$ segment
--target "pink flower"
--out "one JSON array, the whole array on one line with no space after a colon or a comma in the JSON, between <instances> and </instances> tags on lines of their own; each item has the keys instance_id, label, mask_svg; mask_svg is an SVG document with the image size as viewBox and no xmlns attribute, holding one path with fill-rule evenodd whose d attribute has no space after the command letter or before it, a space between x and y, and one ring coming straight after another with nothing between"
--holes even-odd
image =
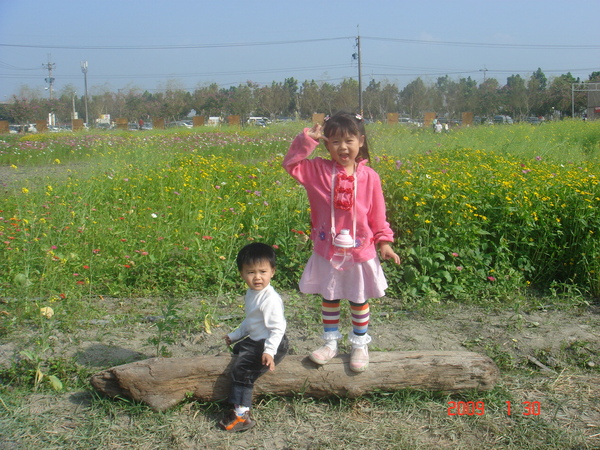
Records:
<instances>
[{"instance_id":1,"label":"pink flower","mask_svg":"<svg viewBox=\"0 0 600 450\"><path fill-rule=\"evenodd\" d=\"M463 267L461 266L456 266L456 270L458 271L462 271L463 269Z\"/></svg>"},{"instance_id":2,"label":"pink flower","mask_svg":"<svg viewBox=\"0 0 600 450\"><path fill-rule=\"evenodd\" d=\"M488 276L488 278L487 276L488 280L494 282L492 281L496 281L496 278L492 276Z\"/></svg>"},{"instance_id":3,"label":"pink flower","mask_svg":"<svg viewBox=\"0 0 600 450\"><path fill-rule=\"evenodd\" d=\"M460 255L458 253L454 252L452 252L452 256L454 257L458 257Z\"/></svg>"}]
</instances>

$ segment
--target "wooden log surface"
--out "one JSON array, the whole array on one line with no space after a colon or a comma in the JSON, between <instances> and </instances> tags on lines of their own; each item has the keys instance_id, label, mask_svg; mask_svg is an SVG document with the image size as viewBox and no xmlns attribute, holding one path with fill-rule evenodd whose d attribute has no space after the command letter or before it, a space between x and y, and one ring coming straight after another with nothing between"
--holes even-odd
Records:
<instances>
[{"instance_id":1,"label":"wooden log surface","mask_svg":"<svg viewBox=\"0 0 600 450\"><path fill-rule=\"evenodd\" d=\"M417 351L405 352L394 351L390 352L371 352L369 369L361 373L352 372L349 368L349 355L339 355L323 366L318 366L303 355L287 355L274 371L266 373L255 384L254 395L266 393L285 396L300 394L317 398L330 396L355 397L379 391L391 392L407 388L451 392L492 389L499 376L499 369L489 357L471 352L445 351ZM175 405L188 396L201 401L218 401L228 398L230 386L229 367L233 359L228 353L214 356L200 356L184 358L153 358L113 367L91 376L91 384L100 392L111 397L123 397L146 403L154 410L163 411Z\"/></svg>"}]
</instances>

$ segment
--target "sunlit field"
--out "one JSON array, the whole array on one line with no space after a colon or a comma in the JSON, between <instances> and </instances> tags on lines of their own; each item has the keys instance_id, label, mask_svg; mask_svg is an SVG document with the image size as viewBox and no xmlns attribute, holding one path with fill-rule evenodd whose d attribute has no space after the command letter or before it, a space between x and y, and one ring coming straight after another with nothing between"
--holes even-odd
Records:
<instances>
[{"instance_id":1,"label":"sunlit field","mask_svg":"<svg viewBox=\"0 0 600 450\"><path fill-rule=\"evenodd\" d=\"M183 131L114 132L79 134L4 135L0 140L1 189L0 206L0 298L33 298L59 303L84 296L132 297L150 295L223 294L240 288L234 261L237 251L249 241L259 240L275 246L278 256L277 288L294 289L310 252L308 203L303 189L281 169L281 161L294 135L307 123L261 129L201 128ZM574 292L587 297L600 295L600 184L600 122L565 121L540 125L486 126L451 130L448 134L434 134L431 130L372 124L367 128L373 168L382 176L390 221L397 237L394 246L404 262L399 266L383 263L390 285L388 296L432 301L505 302L527 292L553 293Z\"/></svg>"}]
</instances>

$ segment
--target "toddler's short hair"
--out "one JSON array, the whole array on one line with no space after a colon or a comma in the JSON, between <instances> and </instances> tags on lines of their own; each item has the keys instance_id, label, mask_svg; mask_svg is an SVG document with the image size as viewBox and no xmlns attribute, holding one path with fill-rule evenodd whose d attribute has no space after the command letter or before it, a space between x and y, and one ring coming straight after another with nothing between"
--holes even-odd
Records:
<instances>
[{"instance_id":1,"label":"toddler's short hair","mask_svg":"<svg viewBox=\"0 0 600 450\"><path fill-rule=\"evenodd\" d=\"M241 271L244 265L251 265L261 261L267 261L274 270L276 266L276 254L273 248L265 243L253 242L243 247L239 252L236 259L238 270Z\"/></svg>"}]
</instances>

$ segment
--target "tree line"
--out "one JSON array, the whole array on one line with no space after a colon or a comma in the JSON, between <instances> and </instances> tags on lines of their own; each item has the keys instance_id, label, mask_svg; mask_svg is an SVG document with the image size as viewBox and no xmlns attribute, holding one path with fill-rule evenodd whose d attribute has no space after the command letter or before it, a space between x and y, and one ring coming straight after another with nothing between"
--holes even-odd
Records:
<instances>
[{"instance_id":1,"label":"tree line","mask_svg":"<svg viewBox=\"0 0 600 450\"><path fill-rule=\"evenodd\" d=\"M109 114L111 118L125 118L133 122L160 117L168 121L181 119L193 113L206 117L238 115L244 119L250 116L262 116L272 118L310 118L313 113L331 114L340 109L359 111L358 80L347 78L337 84L307 80L301 83L294 78L288 78L281 82L272 81L271 85L261 86L251 81L224 89L215 83L197 87L192 93L171 80L164 89L154 93L132 86L113 92L106 86L93 88L87 97L88 120L92 125L99 116ZM503 86L496 78L486 78L481 84L469 77L455 80L446 75L429 84L419 77L400 89L392 82L371 80L362 93L363 116L372 120L385 120L387 113L398 113L403 116L419 119L428 111L450 119L460 119L462 112L472 112L475 116L488 117L499 114L509 115L518 120L531 116L547 116L551 115L572 116L572 83L584 82L568 73L548 79L539 67L528 79L517 74L509 76ZM69 123L75 110L80 118L85 118L85 96L79 94L74 85L66 85L54 99L43 98L38 92L25 87L8 102L0 105L0 119L23 124L45 119L53 112L60 123ZM575 92L575 115L583 114L587 106L586 92ZM591 73L587 82L600 82L600 71Z\"/></svg>"}]
</instances>

